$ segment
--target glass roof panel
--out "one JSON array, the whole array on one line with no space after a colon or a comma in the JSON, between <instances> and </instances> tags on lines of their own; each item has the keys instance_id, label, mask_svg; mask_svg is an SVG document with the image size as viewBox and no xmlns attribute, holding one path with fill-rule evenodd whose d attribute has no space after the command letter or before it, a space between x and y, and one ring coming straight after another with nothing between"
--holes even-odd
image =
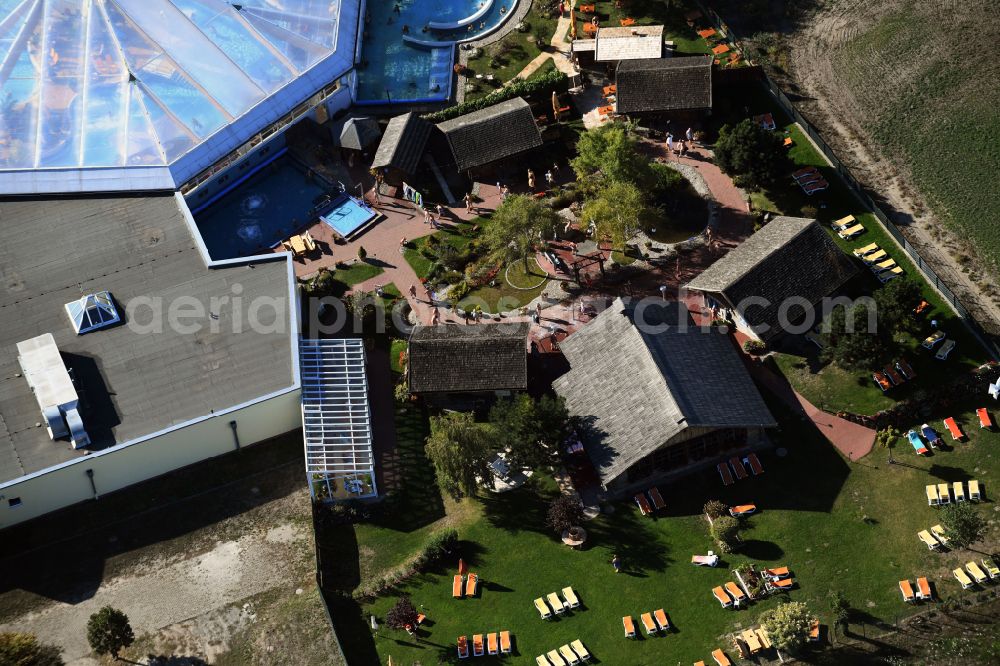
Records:
<instances>
[{"instance_id":1,"label":"glass roof panel","mask_svg":"<svg viewBox=\"0 0 1000 666\"><path fill-rule=\"evenodd\" d=\"M71 0L46 0L43 20L44 30L40 104L39 146L36 164L41 167L57 167L78 166L80 158L81 125L84 107L84 94L87 24L78 2Z\"/></svg>"},{"instance_id":2,"label":"glass roof panel","mask_svg":"<svg viewBox=\"0 0 1000 666\"><path fill-rule=\"evenodd\" d=\"M166 159L160 149L157 136L154 132L150 119L140 99L141 94L137 83L130 83L127 89L129 101L127 123L127 131L125 149L126 160L125 164L132 166L163 164Z\"/></svg>"},{"instance_id":3,"label":"glass roof panel","mask_svg":"<svg viewBox=\"0 0 1000 666\"><path fill-rule=\"evenodd\" d=\"M171 116L159 102L148 94L148 90L140 86L132 91L143 104L151 121L161 147L165 154L168 161L171 161L196 145L196 137L185 127Z\"/></svg>"},{"instance_id":4,"label":"glass roof panel","mask_svg":"<svg viewBox=\"0 0 1000 666\"><path fill-rule=\"evenodd\" d=\"M327 48L293 33L249 12L240 12L244 19L288 59L299 72L304 71L317 62L331 53Z\"/></svg>"},{"instance_id":5,"label":"glass roof panel","mask_svg":"<svg viewBox=\"0 0 1000 666\"><path fill-rule=\"evenodd\" d=\"M339 2L312 2L308 0L286 0L282 2L271 0L250 0L242 3L242 11L264 19L282 28L330 49L335 48L337 35L337 19L339 15Z\"/></svg>"},{"instance_id":6,"label":"glass roof panel","mask_svg":"<svg viewBox=\"0 0 1000 666\"><path fill-rule=\"evenodd\" d=\"M122 60L103 16L97 7L93 7L89 17L85 98L82 164L97 166L115 166L123 164L127 126L121 119L128 113L128 72Z\"/></svg>"},{"instance_id":7,"label":"glass roof panel","mask_svg":"<svg viewBox=\"0 0 1000 666\"><path fill-rule=\"evenodd\" d=\"M42 23L37 12L25 25L5 62L4 71L0 73L5 76L0 84L0 168L30 168L34 166L37 144L38 106L40 71L33 56L42 52Z\"/></svg>"},{"instance_id":8,"label":"glass roof panel","mask_svg":"<svg viewBox=\"0 0 1000 666\"><path fill-rule=\"evenodd\" d=\"M24 26L26 17L32 8L35 0L0 0L0 64L5 59L17 36Z\"/></svg>"}]
</instances>

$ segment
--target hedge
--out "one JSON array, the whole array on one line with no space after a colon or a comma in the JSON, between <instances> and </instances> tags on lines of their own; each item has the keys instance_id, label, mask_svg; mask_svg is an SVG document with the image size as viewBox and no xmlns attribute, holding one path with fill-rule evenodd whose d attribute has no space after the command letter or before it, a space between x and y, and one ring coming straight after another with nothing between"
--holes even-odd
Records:
<instances>
[{"instance_id":1,"label":"hedge","mask_svg":"<svg viewBox=\"0 0 1000 666\"><path fill-rule=\"evenodd\" d=\"M481 98L462 103L439 111L424 115L425 120L436 123L444 121L482 109L516 97L528 97L539 92L554 89L558 92L565 92L568 88L569 79L565 73L556 70L548 72L526 80L518 80L495 91Z\"/></svg>"}]
</instances>

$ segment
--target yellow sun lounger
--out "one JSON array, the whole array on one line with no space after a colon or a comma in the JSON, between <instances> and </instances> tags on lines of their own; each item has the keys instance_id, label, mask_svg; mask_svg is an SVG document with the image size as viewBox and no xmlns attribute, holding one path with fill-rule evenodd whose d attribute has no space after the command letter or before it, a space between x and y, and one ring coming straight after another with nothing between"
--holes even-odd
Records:
<instances>
[{"instance_id":1,"label":"yellow sun lounger","mask_svg":"<svg viewBox=\"0 0 1000 666\"><path fill-rule=\"evenodd\" d=\"M878 251L880 249L877 243L872 243L868 245L854 250L853 249L853 254L857 257L862 257L868 254Z\"/></svg>"},{"instance_id":2,"label":"yellow sun lounger","mask_svg":"<svg viewBox=\"0 0 1000 666\"><path fill-rule=\"evenodd\" d=\"M930 530L933 534L943 545L948 546L950 541L948 537L947 537L943 528L940 524L931 527Z\"/></svg>"},{"instance_id":3,"label":"yellow sun lounger","mask_svg":"<svg viewBox=\"0 0 1000 666\"><path fill-rule=\"evenodd\" d=\"M886 260L879 263L874 264L871 268L874 272L878 273L883 271L888 270L896 266L896 262L891 257Z\"/></svg>"},{"instance_id":4,"label":"yellow sun lounger","mask_svg":"<svg viewBox=\"0 0 1000 666\"><path fill-rule=\"evenodd\" d=\"M558 650L554 649L545 654L552 666L567 666L566 662L559 653Z\"/></svg>"},{"instance_id":5,"label":"yellow sun lounger","mask_svg":"<svg viewBox=\"0 0 1000 666\"><path fill-rule=\"evenodd\" d=\"M936 505L940 502L937 490L937 486L934 484L928 484L926 487L926 494L928 501L928 505Z\"/></svg>"},{"instance_id":6,"label":"yellow sun lounger","mask_svg":"<svg viewBox=\"0 0 1000 666\"><path fill-rule=\"evenodd\" d=\"M534 605L540 614L541 618L545 619L551 617L552 613L548 606L542 598L538 598L534 600Z\"/></svg>"},{"instance_id":7,"label":"yellow sun lounger","mask_svg":"<svg viewBox=\"0 0 1000 666\"><path fill-rule=\"evenodd\" d=\"M884 261L888 255L884 250L879 249L879 250L862 257L862 260L868 264L874 264L881 261Z\"/></svg>"},{"instance_id":8,"label":"yellow sun lounger","mask_svg":"<svg viewBox=\"0 0 1000 666\"><path fill-rule=\"evenodd\" d=\"M969 495L969 499L977 501L981 500L981 496L980 491L979 484L977 480L968 480Z\"/></svg>"},{"instance_id":9,"label":"yellow sun lounger","mask_svg":"<svg viewBox=\"0 0 1000 666\"><path fill-rule=\"evenodd\" d=\"M849 228L858 224L856 219L853 215L849 215L832 222L831 225L834 230L839 231Z\"/></svg>"},{"instance_id":10,"label":"yellow sun lounger","mask_svg":"<svg viewBox=\"0 0 1000 666\"><path fill-rule=\"evenodd\" d=\"M986 575L975 561L969 561L965 566L966 569L975 581L976 583L980 584L985 583L988 577Z\"/></svg>"},{"instance_id":11,"label":"yellow sun lounger","mask_svg":"<svg viewBox=\"0 0 1000 666\"><path fill-rule=\"evenodd\" d=\"M591 655L584 645L581 640L577 639L570 643L571 648L582 661L588 661L591 659Z\"/></svg>"},{"instance_id":12,"label":"yellow sun lounger","mask_svg":"<svg viewBox=\"0 0 1000 666\"><path fill-rule=\"evenodd\" d=\"M559 651L560 653L567 663L572 664L579 664L579 659L575 653L572 650L568 644L560 646Z\"/></svg>"},{"instance_id":13,"label":"yellow sun lounger","mask_svg":"<svg viewBox=\"0 0 1000 666\"><path fill-rule=\"evenodd\" d=\"M961 481L957 481L952 484L953 494L956 502L962 502L966 501L966 497L963 484Z\"/></svg>"},{"instance_id":14,"label":"yellow sun lounger","mask_svg":"<svg viewBox=\"0 0 1000 666\"><path fill-rule=\"evenodd\" d=\"M930 550L934 550L940 547L941 544L926 530L921 530L923 531L918 532L918 537Z\"/></svg>"},{"instance_id":15,"label":"yellow sun lounger","mask_svg":"<svg viewBox=\"0 0 1000 666\"><path fill-rule=\"evenodd\" d=\"M938 483L938 489L939 501L943 504L947 504L951 502L950 490L947 483Z\"/></svg>"},{"instance_id":16,"label":"yellow sun lounger","mask_svg":"<svg viewBox=\"0 0 1000 666\"><path fill-rule=\"evenodd\" d=\"M988 576L992 579L1000 578L1000 569L992 558L982 558L982 564Z\"/></svg>"},{"instance_id":17,"label":"yellow sun lounger","mask_svg":"<svg viewBox=\"0 0 1000 666\"><path fill-rule=\"evenodd\" d=\"M864 232L866 228L862 225L859 224L849 228L839 231L838 234L842 239L848 240Z\"/></svg>"},{"instance_id":18,"label":"yellow sun lounger","mask_svg":"<svg viewBox=\"0 0 1000 666\"><path fill-rule=\"evenodd\" d=\"M973 583L966 573L962 568L956 568L953 572L954 576L958 581L963 589L967 589L972 587Z\"/></svg>"},{"instance_id":19,"label":"yellow sun lounger","mask_svg":"<svg viewBox=\"0 0 1000 666\"><path fill-rule=\"evenodd\" d=\"M878 278L883 284L894 278L898 277L904 273L903 269L899 265L888 270L883 271L878 274Z\"/></svg>"},{"instance_id":20,"label":"yellow sun lounger","mask_svg":"<svg viewBox=\"0 0 1000 666\"><path fill-rule=\"evenodd\" d=\"M553 611L558 614L564 612L565 608L564 604L559 598L557 594L554 592L548 594L546 598Z\"/></svg>"}]
</instances>

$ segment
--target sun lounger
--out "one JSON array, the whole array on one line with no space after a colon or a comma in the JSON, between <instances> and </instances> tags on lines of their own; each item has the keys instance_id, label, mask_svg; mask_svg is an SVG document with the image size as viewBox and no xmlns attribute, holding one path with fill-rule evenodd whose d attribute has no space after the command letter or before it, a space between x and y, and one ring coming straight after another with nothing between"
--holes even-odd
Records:
<instances>
[{"instance_id":1,"label":"sun lounger","mask_svg":"<svg viewBox=\"0 0 1000 666\"><path fill-rule=\"evenodd\" d=\"M953 570L953 574L956 579L960 584L963 589L967 589L973 586L973 582L962 568L957 568Z\"/></svg>"},{"instance_id":2,"label":"sun lounger","mask_svg":"<svg viewBox=\"0 0 1000 666\"><path fill-rule=\"evenodd\" d=\"M949 504L951 501L950 491L949 487L947 483L938 483L938 490L939 500L941 504Z\"/></svg>"},{"instance_id":3,"label":"sun lounger","mask_svg":"<svg viewBox=\"0 0 1000 666\"><path fill-rule=\"evenodd\" d=\"M567 605L571 608L576 608L580 606L579 600L572 587L566 587L562 589L562 593L565 599Z\"/></svg>"},{"instance_id":4,"label":"sun lounger","mask_svg":"<svg viewBox=\"0 0 1000 666\"><path fill-rule=\"evenodd\" d=\"M899 587L902 597L905 602L911 602L915 601L915 595L912 589L910 582L907 580L900 580L899 583Z\"/></svg>"},{"instance_id":5,"label":"sun lounger","mask_svg":"<svg viewBox=\"0 0 1000 666\"><path fill-rule=\"evenodd\" d=\"M939 524L931 527L930 530L933 535L945 546L949 546L950 540L946 535L944 530L942 526Z\"/></svg>"},{"instance_id":6,"label":"sun lounger","mask_svg":"<svg viewBox=\"0 0 1000 666\"><path fill-rule=\"evenodd\" d=\"M739 457L734 457L730 459L729 463L733 470L738 480L742 480L748 477L748 475Z\"/></svg>"},{"instance_id":7,"label":"sun lounger","mask_svg":"<svg viewBox=\"0 0 1000 666\"><path fill-rule=\"evenodd\" d=\"M723 608L728 607L732 605L733 601L721 586L713 588L712 592L715 597L720 603Z\"/></svg>"},{"instance_id":8,"label":"sun lounger","mask_svg":"<svg viewBox=\"0 0 1000 666\"><path fill-rule=\"evenodd\" d=\"M878 274L878 278L880 282L884 284L893 279L898 277L902 275L904 271L901 267L897 266L882 272Z\"/></svg>"},{"instance_id":9,"label":"sun lounger","mask_svg":"<svg viewBox=\"0 0 1000 666\"><path fill-rule=\"evenodd\" d=\"M798 170L791 175L797 181L806 177L810 175L819 173L817 168L814 166L809 166Z\"/></svg>"},{"instance_id":10,"label":"sun lounger","mask_svg":"<svg viewBox=\"0 0 1000 666\"><path fill-rule=\"evenodd\" d=\"M923 441L914 429L907 432L908 439L911 444L918 455L926 455L930 452L924 445Z\"/></svg>"},{"instance_id":11,"label":"sun lounger","mask_svg":"<svg viewBox=\"0 0 1000 666\"><path fill-rule=\"evenodd\" d=\"M889 365L883 368L883 373L887 375L895 385L900 385L906 381L904 377L898 373L892 365Z\"/></svg>"},{"instance_id":12,"label":"sun lounger","mask_svg":"<svg viewBox=\"0 0 1000 666\"><path fill-rule=\"evenodd\" d=\"M880 372L877 371L872 374L873 381L880 387L880 389L884 392L888 391L892 386L891 382Z\"/></svg>"},{"instance_id":13,"label":"sun lounger","mask_svg":"<svg viewBox=\"0 0 1000 666\"><path fill-rule=\"evenodd\" d=\"M552 613L548 606L542 598L536 598L533 603L540 614L541 618L545 619L551 617Z\"/></svg>"},{"instance_id":14,"label":"sun lounger","mask_svg":"<svg viewBox=\"0 0 1000 666\"><path fill-rule=\"evenodd\" d=\"M603 94L605 97L616 94L617 91L616 84L611 84L603 87Z\"/></svg>"},{"instance_id":15,"label":"sun lounger","mask_svg":"<svg viewBox=\"0 0 1000 666\"><path fill-rule=\"evenodd\" d=\"M895 365L896 369L908 380L916 379L916 373L907 361L901 358Z\"/></svg>"},{"instance_id":16,"label":"sun lounger","mask_svg":"<svg viewBox=\"0 0 1000 666\"><path fill-rule=\"evenodd\" d=\"M725 654L722 649L717 649L712 652L713 658L719 666L731 666L731 662Z\"/></svg>"},{"instance_id":17,"label":"sun lounger","mask_svg":"<svg viewBox=\"0 0 1000 666\"><path fill-rule=\"evenodd\" d=\"M821 179L810 184L802 188L806 195L810 196L818 192L826 190L829 186L829 183L825 180ZM857 225L861 229L857 233L845 236L843 237L846 239L850 239L864 231L864 227Z\"/></svg>"},{"instance_id":18,"label":"sun lounger","mask_svg":"<svg viewBox=\"0 0 1000 666\"><path fill-rule=\"evenodd\" d=\"M754 117L753 120L766 130L773 131L777 127L772 114L770 113L766 113Z\"/></svg>"},{"instance_id":19,"label":"sun lounger","mask_svg":"<svg viewBox=\"0 0 1000 666\"><path fill-rule=\"evenodd\" d=\"M466 596L471 597L475 596L477 592L478 586L478 578L477 574L473 573L469 573L467 579L465 588L465 592Z\"/></svg>"},{"instance_id":20,"label":"sun lounger","mask_svg":"<svg viewBox=\"0 0 1000 666\"><path fill-rule=\"evenodd\" d=\"M960 480L952 483L952 491L956 502L962 502L966 501L966 496L964 490L963 484Z\"/></svg>"},{"instance_id":21,"label":"sun lounger","mask_svg":"<svg viewBox=\"0 0 1000 666\"><path fill-rule=\"evenodd\" d=\"M565 608L563 603L555 592L549 593L546 597L547 602L555 613L559 614L565 611Z\"/></svg>"},{"instance_id":22,"label":"sun lounger","mask_svg":"<svg viewBox=\"0 0 1000 666\"><path fill-rule=\"evenodd\" d=\"M546 658L543 654L536 657L536 666L551 666L550 662Z\"/></svg>"},{"instance_id":23,"label":"sun lounger","mask_svg":"<svg viewBox=\"0 0 1000 666\"><path fill-rule=\"evenodd\" d=\"M807 640L811 642L818 642L820 639L820 629L821 627L819 619L813 619L810 624L809 633L808 632Z\"/></svg>"},{"instance_id":24,"label":"sun lounger","mask_svg":"<svg viewBox=\"0 0 1000 666\"><path fill-rule=\"evenodd\" d=\"M577 639L570 643L570 646L580 660L586 662L591 659L591 655L584 645L581 640Z\"/></svg>"},{"instance_id":25,"label":"sun lounger","mask_svg":"<svg viewBox=\"0 0 1000 666\"><path fill-rule=\"evenodd\" d=\"M924 600L928 600L932 598L932 592L926 577L919 577L916 582L917 584L917 590L916 594L917 598Z\"/></svg>"},{"instance_id":26,"label":"sun lounger","mask_svg":"<svg viewBox=\"0 0 1000 666\"><path fill-rule=\"evenodd\" d=\"M629 638L634 638L636 634L633 620L632 620L631 616L623 616L622 620L625 633L625 636Z\"/></svg>"},{"instance_id":27,"label":"sun lounger","mask_svg":"<svg viewBox=\"0 0 1000 666\"><path fill-rule=\"evenodd\" d=\"M773 579L768 582L773 588L780 589L791 589L795 584L794 579L790 578L782 578L778 579Z\"/></svg>"},{"instance_id":28,"label":"sun lounger","mask_svg":"<svg viewBox=\"0 0 1000 666\"><path fill-rule=\"evenodd\" d=\"M946 337L946 334L941 330L935 332L931 335L926 338L922 343L923 348L932 349L935 345Z\"/></svg>"},{"instance_id":29,"label":"sun lounger","mask_svg":"<svg viewBox=\"0 0 1000 666\"><path fill-rule=\"evenodd\" d=\"M764 473L764 469L758 458L756 454L751 452L746 455L752 471L755 476L756 476Z\"/></svg>"},{"instance_id":30,"label":"sun lounger","mask_svg":"<svg viewBox=\"0 0 1000 666\"><path fill-rule=\"evenodd\" d=\"M554 649L545 654L551 666L567 666L566 662L556 649Z\"/></svg>"},{"instance_id":31,"label":"sun lounger","mask_svg":"<svg viewBox=\"0 0 1000 666\"><path fill-rule=\"evenodd\" d=\"M1000 569L992 558L986 557L981 560L981 561L985 571L991 579L995 579L1000 578Z\"/></svg>"},{"instance_id":32,"label":"sun lounger","mask_svg":"<svg viewBox=\"0 0 1000 666\"><path fill-rule=\"evenodd\" d=\"M840 231L849 228L857 223L856 218L852 215L848 215L844 217L834 221L830 224L835 231Z\"/></svg>"},{"instance_id":33,"label":"sun lounger","mask_svg":"<svg viewBox=\"0 0 1000 666\"><path fill-rule=\"evenodd\" d=\"M566 662L572 665L580 663L579 657L573 651L568 644L560 646L559 652Z\"/></svg>"},{"instance_id":34,"label":"sun lounger","mask_svg":"<svg viewBox=\"0 0 1000 666\"><path fill-rule=\"evenodd\" d=\"M500 650L502 654L507 654L511 653L511 636L509 631L501 631L499 635L500 645Z\"/></svg>"},{"instance_id":35,"label":"sun lounger","mask_svg":"<svg viewBox=\"0 0 1000 666\"><path fill-rule=\"evenodd\" d=\"M992 429L993 427L992 421L989 413L986 408L978 408L977 411L977 415L979 419L981 428Z\"/></svg>"},{"instance_id":36,"label":"sun lounger","mask_svg":"<svg viewBox=\"0 0 1000 666\"><path fill-rule=\"evenodd\" d=\"M880 249L881 250L876 251L861 258L866 264L873 265L877 263L885 260L889 256L885 251Z\"/></svg>"},{"instance_id":37,"label":"sun lounger","mask_svg":"<svg viewBox=\"0 0 1000 666\"><path fill-rule=\"evenodd\" d=\"M641 614L640 618L645 630L646 634L653 634L657 632L658 628L655 623L650 612L646 612Z\"/></svg>"},{"instance_id":38,"label":"sun lounger","mask_svg":"<svg viewBox=\"0 0 1000 666\"><path fill-rule=\"evenodd\" d=\"M934 550L940 547L941 545L931 534L928 530L923 530L918 533L918 537L930 550Z\"/></svg>"},{"instance_id":39,"label":"sun lounger","mask_svg":"<svg viewBox=\"0 0 1000 666\"><path fill-rule=\"evenodd\" d=\"M654 611L653 615L655 620L657 624L661 630L666 631L670 629L670 624L668 619L663 609L662 608Z\"/></svg>"},{"instance_id":40,"label":"sun lounger","mask_svg":"<svg viewBox=\"0 0 1000 666\"><path fill-rule=\"evenodd\" d=\"M981 501L981 496L979 484L978 480L968 480L969 495L969 499L975 501Z\"/></svg>"},{"instance_id":41,"label":"sun lounger","mask_svg":"<svg viewBox=\"0 0 1000 666\"><path fill-rule=\"evenodd\" d=\"M795 143L791 137L785 137L783 141L783 147L788 148L792 147ZM731 57L731 61L735 63L739 61L739 57Z\"/></svg>"},{"instance_id":42,"label":"sun lounger","mask_svg":"<svg viewBox=\"0 0 1000 666\"><path fill-rule=\"evenodd\" d=\"M745 504L736 506L729 509L730 515L736 517L750 515L756 512L756 505L752 504Z\"/></svg>"},{"instance_id":43,"label":"sun lounger","mask_svg":"<svg viewBox=\"0 0 1000 666\"><path fill-rule=\"evenodd\" d=\"M647 499L644 494L641 493L634 496L634 500L637 504L643 516L651 514L652 510Z\"/></svg>"},{"instance_id":44,"label":"sun lounger","mask_svg":"<svg viewBox=\"0 0 1000 666\"><path fill-rule=\"evenodd\" d=\"M473 652L474 656L481 656L485 653L484 646L483 634L477 634L473 636Z\"/></svg>"},{"instance_id":45,"label":"sun lounger","mask_svg":"<svg viewBox=\"0 0 1000 666\"><path fill-rule=\"evenodd\" d=\"M949 417L944 420L944 424L954 440L961 440L964 436L959 426L953 417Z\"/></svg>"},{"instance_id":46,"label":"sun lounger","mask_svg":"<svg viewBox=\"0 0 1000 666\"><path fill-rule=\"evenodd\" d=\"M466 636L460 636L457 640L457 650L458 656L461 660L469 657L469 651L468 640Z\"/></svg>"},{"instance_id":47,"label":"sun lounger","mask_svg":"<svg viewBox=\"0 0 1000 666\"><path fill-rule=\"evenodd\" d=\"M777 567L773 568L769 568L762 570L762 574L767 578L774 579L782 579L790 576L790 571L788 567Z\"/></svg>"},{"instance_id":48,"label":"sun lounger","mask_svg":"<svg viewBox=\"0 0 1000 666\"><path fill-rule=\"evenodd\" d=\"M496 632L492 632L487 635L487 650L488 654L495 655L499 653L498 641L498 637Z\"/></svg>"},{"instance_id":49,"label":"sun lounger","mask_svg":"<svg viewBox=\"0 0 1000 666\"><path fill-rule=\"evenodd\" d=\"M718 565L719 557L710 551L708 555L692 555L691 563L700 566L705 566L714 567Z\"/></svg>"},{"instance_id":50,"label":"sun lounger","mask_svg":"<svg viewBox=\"0 0 1000 666\"><path fill-rule=\"evenodd\" d=\"M925 439L929 442L932 448L935 448L943 444L943 443L940 437L932 427L925 423L921 427L921 433Z\"/></svg>"},{"instance_id":51,"label":"sun lounger","mask_svg":"<svg viewBox=\"0 0 1000 666\"><path fill-rule=\"evenodd\" d=\"M869 245L854 249L853 252L854 256L861 258L870 254L882 251L879 247L877 243L871 243Z\"/></svg>"},{"instance_id":52,"label":"sun lounger","mask_svg":"<svg viewBox=\"0 0 1000 666\"><path fill-rule=\"evenodd\" d=\"M737 606L747 598L743 591L735 582L729 581L724 584L726 591L734 598L734 602Z\"/></svg>"},{"instance_id":53,"label":"sun lounger","mask_svg":"<svg viewBox=\"0 0 1000 666\"><path fill-rule=\"evenodd\" d=\"M876 263L870 266L871 270L877 274L890 269L896 267L896 262L890 257L889 259Z\"/></svg>"},{"instance_id":54,"label":"sun lounger","mask_svg":"<svg viewBox=\"0 0 1000 666\"><path fill-rule=\"evenodd\" d=\"M462 575L455 575L453 581L453 598L457 598L459 599L463 597L463 579Z\"/></svg>"},{"instance_id":55,"label":"sun lounger","mask_svg":"<svg viewBox=\"0 0 1000 666\"><path fill-rule=\"evenodd\" d=\"M913 313L918 316L924 313L930 307L930 303L922 299L918 305L914 310Z\"/></svg>"},{"instance_id":56,"label":"sun lounger","mask_svg":"<svg viewBox=\"0 0 1000 666\"><path fill-rule=\"evenodd\" d=\"M975 561L969 561L966 565L966 569L975 581L976 583L981 584L986 582L988 578L986 575Z\"/></svg>"},{"instance_id":57,"label":"sun lounger","mask_svg":"<svg viewBox=\"0 0 1000 666\"><path fill-rule=\"evenodd\" d=\"M938 351L935 355L935 358L939 360L946 360L949 355L956 345L956 341L952 339L949 339L940 347Z\"/></svg>"},{"instance_id":58,"label":"sun lounger","mask_svg":"<svg viewBox=\"0 0 1000 666\"><path fill-rule=\"evenodd\" d=\"M936 484L928 484L926 487L926 493L928 501L928 505L933 506L939 504L939 497L937 492L937 488Z\"/></svg>"},{"instance_id":59,"label":"sun lounger","mask_svg":"<svg viewBox=\"0 0 1000 666\"><path fill-rule=\"evenodd\" d=\"M716 34L715 28L709 28L698 31L698 35L704 39L708 39Z\"/></svg>"},{"instance_id":60,"label":"sun lounger","mask_svg":"<svg viewBox=\"0 0 1000 666\"><path fill-rule=\"evenodd\" d=\"M864 226L859 224L844 230L838 232L838 234L841 238L845 240L849 240L859 235L865 231Z\"/></svg>"},{"instance_id":61,"label":"sun lounger","mask_svg":"<svg viewBox=\"0 0 1000 666\"><path fill-rule=\"evenodd\" d=\"M657 511L664 509L666 505L657 487L654 486L647 491L650 499L652 501L653 505Z\"/></svg>"},{"instance_id":62,"label":"sun lounger","mask_svg":"<svg viewBox=\"0 0 1000 666\"><path fill-rule=\"evenodd\" d=\"M725 486L732 485L734 481L731 473L728 466L725 462L717 464L717 469L724 485Z\"/></svg>"}]
</instances>

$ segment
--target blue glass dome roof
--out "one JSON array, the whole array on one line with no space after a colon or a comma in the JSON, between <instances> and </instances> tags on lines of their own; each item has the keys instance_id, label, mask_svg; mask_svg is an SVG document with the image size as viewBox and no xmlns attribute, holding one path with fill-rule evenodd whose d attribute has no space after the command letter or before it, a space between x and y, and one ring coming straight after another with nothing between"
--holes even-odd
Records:
<instances>
[{"instance_id":1,"label":"blue glass dome roof","mask_svg":"<svg viewBox=\"0 0 1000 666\"><path fill-rule=\"evenodd\" d=\"M27 0L0 0L0 171L167 166L337 52L341 1L335 0ZM316 91L295 89L298 98L281 105L283 113ZM351 52L337 63L350 67Z\"/></svg>"}]
</instances>

